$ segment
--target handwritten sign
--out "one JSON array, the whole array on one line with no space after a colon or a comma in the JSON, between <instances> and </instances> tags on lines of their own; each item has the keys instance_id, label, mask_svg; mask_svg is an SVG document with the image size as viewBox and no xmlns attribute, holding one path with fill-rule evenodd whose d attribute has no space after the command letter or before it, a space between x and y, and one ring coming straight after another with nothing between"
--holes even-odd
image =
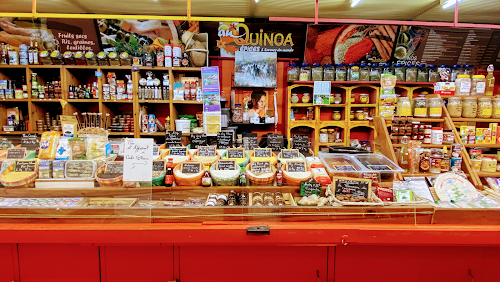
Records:
<instances>
[{"instance_id":1,"label":"handwritten sign","mask_svg":"<svg viewBox=\"0 0 500 282\"><path fill-rule=\"evenodd\" d=\"M217 148L220 149L227 149L232 147L233 145L233 132L221 131L217 133Z\"/></svg>"},{"instance_id":2,"label":"handwritten sign","mask_svg":"<svg viewBox=\"0 0 500 282\"><path fill-rule=\"evenodd\" d=\"M272 150L270 148L262 149L256 148L254 151L254 157L264 157L262 158L268 157L272 157Z\"/></svg>"},{"instance_id":3,"label":"handwritten sign","mask_svg":"<svg viewBox=\"0 0 500 282\"><path fill-rule=\"evenodd\" d=\"M170 155L174 156L187 156L187 147L171 147L170 150Z\"/></svg>"},{"instance_id":4,"label":"handwritten sign","mask_svg":"<svg viewBox=\"0 0 500 282\"><path fill-rule=\"evenodd\" d=\"M367 165L368 168L372 170L380 171L387 170L393 170L392 168L386 165Z\"/></svg>"},{"instance_id":5,"label":"handwritten sign","mask_svg":"<svg viewBox=\"0 0 500 282\"><path fill-rule=\"evenodd\" d=\"M180 131L166 131L166 148L175 147L181 147L182 145L182 132Z\"/></svg>"},{"instance_id":6,"label":"handwritten sign","mask_svg":"<svg viewBox=\"0 0 500 282\"><path fill-rule=\"evenodd\" d=\"M293 136L292 149L298 149L304 156L308 156L310 155L309 150L309 136L307 135L298 135L294 134Z\"/></svg>"},{"instance_id":7,"label":"handwritten sign","mask_svg":"<svg viewBox=\"0 0 500 282\"><path fill-rule=\"evenodd\" d=\"M257 162L252 162L251 165L251 169L252 173L257 174L262 174L271 172L271 162L269 161L261 161Z\"/></svg>"},{"instance_id":8,"label":"handwritten sign","mask_svg":"<svg viewBox=\"0 0 500 282\"><path fill-rule=\"evenodd\" d=\"M9 159L23 159L26 155L26 148L8 148L7 150L7 154L6 158Z\"/></svg>"},{"instance_id":9,"label":"handwritten sign","mask_svg":"<svg viewBox=\"0 0 500 282\"><path fill-rule=\"evenodd\" d=\"M335 186L335 196L347 195L351 195L353 197L363 197L366 199L368 199L371 188L371 180L358 178L334 177L332 182Z\"/></svg>"},{"instance_id":10,"label":"handwritten sign","mask_svg":"<svg viewBox=\"0 0 500 282\"><path fill-rule=\"evenodd\" d=\"M281 152L281 157L284 159L295 159L299 158L299 150L297 149L283 149Z\"/></svg>"},{"instance_id":11,"label":"handwritten sign","mask_svg":"<svg viewBox=\"0 0 500 282\"><path fill-rule=\"evenodd\" d=\"M226 153L227 158L244 158L244 152L245 150L241 148L238 148L234 149L228 149Z\"/></svg>"},{"instance_id":12,"label":"handwritten sign","mask_svg":"<svg viewBox=\"0 0 500 282\"><path fill-rule=\"evenodd\" d=\"M334 168L332 169L339 171L357 171L356 168L350 165L335 165L331 167Z\"/></svg>"},{"instance_id":13,"label":"handwritten sign","mask_svg":"<svg viewBox=\"0 0 500 282\"><path fill-rule=\"evenodd\" d=\"M321 196L321 183L318 183L314 181L304 181L306 182L301 182L301 187L300 192L301 196L309 196L313 194L315 194L319 196Z\"/></svg>"},{"instance_id":14,"label":"handwritten sign","mask_svg":"<svg viewBox=\"0 0 500 282\"><path fill-rule=\"evenodd\" d=\"M267 147L272 149L274 152L278 152L284 148L284 136L276 134L269 134L267 138Z\"/></svg>"},{"instance_id":15,"label":"handwritten sign","mask_svg":"<svg viewBox=\"0 0 500 282\"><path fill-rule=\"evenodd\" d=\"M200 156L215 156L216 154L216 147L214 146L199 146L198 148L197 155Z\"/></svg>"},{"instance_id":16,"label":"handwritten sign","mask_svg":"<svg viewBox=\"0 0 500 282\"><path fill-rule=\"evenodd\" d=\"M199 145L200 146L207 146L207 138L206 134L190 134L191 143L191 147L194 149L197 149Z\"/></svg>"},{"instance_id":17,"label":"handwritten sign","mask_svg":"<svg viewBox=\"0 0 500 282\"><path fill-rule=\"evenodd\" d=\"M27 149L27 150L34 151L39 149L39 140L37 134L22 134L21 139L21 147L23 147Z\"/></svg>"},{"instance_id":18,"label":"handwritten sign","mask_svg":"<svg viewBox=\"0 0 500 282\"><path fill-rule=\"evenodd\" d=\"M156 160L154 161L153 162L153 171L165 171L165 160Z\"/></svg>"},{"instance_id":19,"label":"handwritten sign","mask_svg":"<svg viewBox=\"0 0 500 282\"><path fill-rule=\"evenodd\" d=\"M34 172L36 167L36 161L17 161L16 164L15 168L15 172Z\"/></svg>"},{"instance_id":20,"label":"handwritten sign","mask_svg":"<svg viewBox=\"0 0 500 282\"><path fill-rule=\"evenodd\" d=\"M94 162L90 160L83 160L81 161L67 161L65 164L65 171L66 169L65 176L68 178L93 178L94 174L93 167L94 166Z\"/></svg>"},{"instance_id":21,"label":"handwritten sign","mask_svg":"<svg viewBox=\"0 0 500 282\"><path fill-rule=\"evenodd\" d=\"M259 143L258 138L256 133L250 133L246 134L243 134L242 138L243 143L243 147L247 150L252 150L259 147L258 144Z\"/></svg>"},{"instance_id":22,"label":"handwritten sign","mask_svg":"<svg viewBox=\"0 0 500 282\"><path fill-rule=\"evenodd\" d=\"M303 161L288 161L287 163L287 167L289 172L306 172L306 163Z\"/></svg>"},{"instance_id":23,"label":"handwritten sign","mask_svg":"<svg viewBox=\"0 0 500 282\"><path fill-rule=\"evenodd\" d=\"M200 172L200 168L201 164L196 162L197 163L182 163L182 165L181 172L187 174L195 174Z\"/></svg>"},{"instance_id":24,"label":"handwritten sign","mask_svg":"<svg viewBox=\"0 0 500 282\"><path fill-rule=\"evenodd\" d=\"M124 155L123 176L123 181L152 181L153 152L154 140L150 138L146 138L136 139L127 138L125 141Z\"/></svg>"},{"instance_id":25,"label":"handwritten sign","mask_svg":"<svg viewBox=\"0 0 500 282\"><path fill-rule=\"evenodd\" d=\"M217 161L217 170L236 170L236 161L232 160L221 160Z\"/></svg>"},{"instance_id":26,"label":"handwritten sign","mask_svg":"<svg viewBox=\"0 0 500 282\"><path fill-rule=\"evenodd\" d=\"M119 175L123 174L124 168L124 164L122 161L118 161L114 162L114 161L106 164L105 171L106 173L121 174Z\"/></svg>"}]
</instances>

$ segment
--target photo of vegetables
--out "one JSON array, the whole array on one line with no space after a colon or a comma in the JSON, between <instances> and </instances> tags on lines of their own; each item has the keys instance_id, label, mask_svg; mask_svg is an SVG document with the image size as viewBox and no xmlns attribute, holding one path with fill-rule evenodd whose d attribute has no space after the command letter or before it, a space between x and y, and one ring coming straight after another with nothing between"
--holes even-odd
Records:
<instances>
[{"instance_id":1,"label":"photo of vegetables","mask_svg":"<svg viewBox=\"0 0 500 282\"><path fill-rule=\"evenodd\" d=\"M307 31L306 51L304 57L304 62L309 63L331 63L335 64L342 63L347 64L351 63L370 62L383 62L390 61L393 51L398 31L398 26L388 25L356 25L309 25Z\"/></svg>"}]
</instances>

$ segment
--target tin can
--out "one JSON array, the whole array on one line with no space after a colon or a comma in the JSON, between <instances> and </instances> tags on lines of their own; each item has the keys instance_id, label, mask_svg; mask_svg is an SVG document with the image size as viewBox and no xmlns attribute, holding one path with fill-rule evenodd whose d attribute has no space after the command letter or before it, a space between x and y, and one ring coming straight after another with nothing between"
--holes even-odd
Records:
<instances>
[{"instance_id":1,"label":"tin can","mask_svg":"<svg viewBox=\"0 0 500 282\"><path fill-rule=\"evenodd\" d=\"M154 123L150 123L149 126L149 133L153 133L157 132L157 130L156 123L152 122Z\"/></svg>"},{"instance_id":2,"label":"tin can","mask_svg":"<svg viewBox=\"0 0 500 282\"><path fill-rule=\"evenodd\" d=\"M142 122L143 124L147 124L148 122L148 115L142 115Z\"/></svg>"},{"instance_id":3,"label":"tin can","mask_svg":"<svg viewBox=\"0 0 500 282\"><path fill-rule=\"evenodd\" d=\"M154 124L155 122L155 116L154 114L150 114L149 117L148 123L150 124Z\"/></svg>"},{"instance_id":4,"label":"tin can","mask_svg":"<svg viewBox=\"0 0 500 282\"><path fill-rule=\"evenodd\" d=\"M142 128L142 132L144 133L148 133L148 124L147 123L143 123Z\"/></svg>"}]
</instances>

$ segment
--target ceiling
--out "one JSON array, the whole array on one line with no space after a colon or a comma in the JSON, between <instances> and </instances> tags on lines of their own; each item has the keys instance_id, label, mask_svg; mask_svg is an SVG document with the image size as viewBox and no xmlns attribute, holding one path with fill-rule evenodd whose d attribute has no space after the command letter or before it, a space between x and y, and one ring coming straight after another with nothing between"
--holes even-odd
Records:
<instances>
[{"instance_id":1,"label":"ceiling","mask_svg":"<svg viewBox=\"0 0 500 282\"><path fill-rule=\"evenodd\" d=\"M396 20L439 21L454 22L454 8L443 9L441 5L446 0L363 0L355 7L351 9L349 0L319 0L319 18L326 18ZM186 15L187 0L37 0L37 12L52 13L85 13L108 14L134 14L180 16ZM258 18L279 17L314 17L314 0L261 0L257 3L253 0L192 0L192 16L212 16ZM459 4L459 22L493 24L500 24L500 6L498 0L462 0ZM0 0L0 11L5 13L10 12L31 12L31 0Z\"/></svg>"}]
</instances>

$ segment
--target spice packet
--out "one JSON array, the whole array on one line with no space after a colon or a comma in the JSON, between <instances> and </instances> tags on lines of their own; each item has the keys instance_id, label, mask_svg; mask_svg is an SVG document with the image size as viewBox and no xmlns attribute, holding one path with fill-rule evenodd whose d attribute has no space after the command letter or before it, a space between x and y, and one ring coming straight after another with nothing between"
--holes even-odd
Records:
<instances>
[{"instance_id":1,"label":"spice packet","mask_svg":"<svg viewBox=\"0 0 500 282\"><path fill-rule=\"evenodd\" d=\"M52 178L52 161L50 160L40 160L38 164L39 168L39 179L48 179Z\"/></svg>"},{"instance_id":2,"label":"spice packet","mask_svg":"<svg viewBox=\"0 0 500 282\"><path fill-rule=\"evenodd\" d=\"M53 178L65 178L65 165L66 161L60 160L55 160L57 161L53 161Z\"/></svg>"},{"instance_id":3,"label":"spice packet","mask_svg":"<svg viewBox=\"0 0 500 282\"><path fill-rule=\"evenodd\" d=\"M80 160L85 159L85 139L82 137L72 137L74 138L69 138L68 140L72 154L71 160Z\"/></svg>"}]
</instances>

